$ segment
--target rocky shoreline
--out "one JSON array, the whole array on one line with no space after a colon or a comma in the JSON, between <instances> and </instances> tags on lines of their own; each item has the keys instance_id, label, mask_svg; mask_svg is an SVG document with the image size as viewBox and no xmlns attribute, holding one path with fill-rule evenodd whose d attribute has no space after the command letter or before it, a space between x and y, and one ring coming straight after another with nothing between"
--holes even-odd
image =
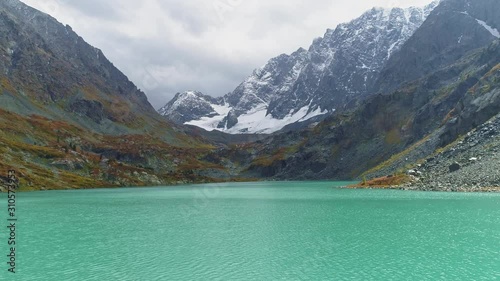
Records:
<instances>
[{"instance_id":1,"label":"rocky shoreline","mask_svg":"<svg viewBox=\"0 0 500 281\"><path fill-rule=\"evenodd\" d=\"M437 151L434 155L414 165L414 167L406 172L407 179L404 184L378 186L378 188L409 190L432 191L465 192L500 192L500 113L487 122L473 130L450 145ZM369 186L368 188L377 188L377 186ZM362 186L355 186L357 187L366 188Z\"/></svg>"},{"instance_id":2,"label":"rocky shoreline","mask_svg":"<svg viewBox=\"0 0 500 281\"><path fill-rule=\"evenodd\" d=\"M450 188L436 187L438 188L430 187L427 188L422 186L411 184L404 184L406 185L386 186L372 186L368 187L354 186L356 187L351 186L347 186L342 188L355 189L384 189L395 190L414 191L437 192L450 192L473 193L500 193L500 187L494 187L472 188L454 187Z\"/></svg>"}]
</instances>

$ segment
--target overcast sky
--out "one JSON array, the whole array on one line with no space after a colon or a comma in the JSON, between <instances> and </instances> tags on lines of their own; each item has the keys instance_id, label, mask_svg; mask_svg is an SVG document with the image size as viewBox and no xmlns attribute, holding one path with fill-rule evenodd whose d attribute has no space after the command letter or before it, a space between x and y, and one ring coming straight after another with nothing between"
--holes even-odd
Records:
<instances>
[{"instance_id":1,"label":"overcast sky","mask_svg":"<svg viewBox=\"0 0 500 281\"><path fill-rule=\"evenodd\" d=\"M51 15L64 24L68 24L90 44L102 50L106 56L140 88L144 91L155 108L163 106L178 92L189 90L198 90L213 96L221 96L233 90L256 68L261 67L271 58L283 53L290 53L301 47L308 48L314 38L322 36L327 28L334 28L340 23L354 19L373 6L392 7L423 6L433 0L245 0L78 0L21 0L27 4Z\"/></svg>"}]
</instances>

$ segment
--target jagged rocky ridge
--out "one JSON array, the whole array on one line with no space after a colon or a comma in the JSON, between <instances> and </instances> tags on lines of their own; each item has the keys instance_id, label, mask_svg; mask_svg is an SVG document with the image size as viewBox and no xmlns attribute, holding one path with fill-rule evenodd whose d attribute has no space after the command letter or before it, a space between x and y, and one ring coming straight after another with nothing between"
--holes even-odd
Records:
<instances>
[{"instance_id":1,"label":"jagged rocky ridge","mask_svg":"<svg viewBox=\"0 0 500 281\"><path fill-rule=\"evenodd\" d=\"M387 61L413 34L421 25L437 4L437 1L423 8L412 7L405 9L397 8L391 9L373 8L349 23L341 24L335 29L329 29L322 38L316 39L308 50L301 48L290 55L284 54L272 59L263 67L258 69L232 92L216 100L198 93L194 97L192 91L179 94L158 112L175 122L194 125L210 130L215 129L230 133L272 133L292 123L303 121L349 107L353 107L357 102L370 94L374 93L374 87L380 73Z\"/></svg>"},{"instance_id":2,"label":"jagged rocky ridge","mask_svg":"<svg viewBox=\"0 0 500 281\"><path fill-rule=\"evenodd\" d=\"M204 117L211 118L220 114L221 107L223 109L225 104L223 98L214 98L196 91L187 91L183 93L179 93L165 106L158 111L161 116L168 116L170 120L178 124L183 124L188 121L200 119Z\"/></svg>"}]
</instances>

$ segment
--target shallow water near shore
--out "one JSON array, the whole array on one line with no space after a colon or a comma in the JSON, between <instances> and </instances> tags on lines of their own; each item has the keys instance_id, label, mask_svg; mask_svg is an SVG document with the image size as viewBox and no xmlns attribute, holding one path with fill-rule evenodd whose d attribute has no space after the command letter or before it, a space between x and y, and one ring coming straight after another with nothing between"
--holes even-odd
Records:
<instances>
[{"instance_id":1,"label":"shallow water near shore","mask_svg":"<svg viewBox=\"0 0 500 281\"><path fill-rule=\"evenodd\" d=\"M500 194L470 193L409 192L394 190L356 190L336 188L347 183L325 182L258 182L197 185L159 188L136 188L37 192L17 194L17 215L19 219L17 229L17 274L9 275L3 258L0 277L7 276L11 280L349 280L419 280L426 279L475 280L500 278ZM0 244L6 244L7 236L1 231ZM5 197L0 204L0 210L7 210ZM1 246L2 256L8 252L6 246ZM0 216L6 223L6 213Z\"/></svg>"}]
</instances>

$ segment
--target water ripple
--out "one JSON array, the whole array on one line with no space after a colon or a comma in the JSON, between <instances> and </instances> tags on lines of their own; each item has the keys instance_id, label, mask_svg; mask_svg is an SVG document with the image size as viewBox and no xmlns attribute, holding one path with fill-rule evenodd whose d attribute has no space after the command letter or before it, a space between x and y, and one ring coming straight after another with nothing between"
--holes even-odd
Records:
<instances>
[{"instance_id":1,"label":"water ripple","mask_svg":"<svg viewBox=\"0 0 500 281\"><path fill-rule=\"evenodd\" d=\"M131 189L34 193L20 195L19 215L24 219L20 222L19 240L20 280L430 280L488 280L500 278L500 196L494 195L458 194L332 189L333 183L252 183L248 184L212 186L220 189L216 196L200 200L199 195L206 187ZM183 213L179 211L186 207L197 212Z\"/></svg>"}]
</instances>

